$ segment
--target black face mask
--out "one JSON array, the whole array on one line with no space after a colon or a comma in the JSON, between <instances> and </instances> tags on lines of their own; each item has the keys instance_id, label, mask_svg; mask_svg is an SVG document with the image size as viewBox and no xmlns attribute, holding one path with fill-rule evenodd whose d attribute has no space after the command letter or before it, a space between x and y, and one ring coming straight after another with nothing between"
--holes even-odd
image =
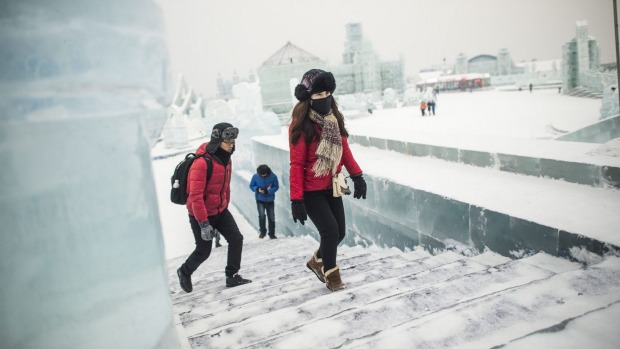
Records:
<instances>
[{"instance_id":1,"label":"black face mask","mask_svg":"<svg viewBox=\"0 0 620 349\"><path fill-rule=\"evenodd\" d=\"M311 106L315 111L321 115L326 115L330 113L332 101L332 97L331 95L321 99L315 99L311 100Z\"/></svg>"}]
</instances>

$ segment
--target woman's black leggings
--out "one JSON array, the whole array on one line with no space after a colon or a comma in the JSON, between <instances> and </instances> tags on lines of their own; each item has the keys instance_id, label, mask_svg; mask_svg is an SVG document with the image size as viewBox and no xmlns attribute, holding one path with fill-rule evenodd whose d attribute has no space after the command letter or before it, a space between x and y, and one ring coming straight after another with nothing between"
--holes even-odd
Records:
<instances>
[{"instance_id":1,"label":"woman's black leggings","mask_svg":"<svg viewBox=\"0 0 620 349\"><path fill-rule=\"evenodd\" d=\"M317 228L321 239L319 251L317 257L322 258L325 271L332 269L336 266L337 246L344 239L346 230L343 202L341 197L333 197L332 188L327 190L304 192L304 201L307 213L309 217Z\"/></svg>"}]
</instances>

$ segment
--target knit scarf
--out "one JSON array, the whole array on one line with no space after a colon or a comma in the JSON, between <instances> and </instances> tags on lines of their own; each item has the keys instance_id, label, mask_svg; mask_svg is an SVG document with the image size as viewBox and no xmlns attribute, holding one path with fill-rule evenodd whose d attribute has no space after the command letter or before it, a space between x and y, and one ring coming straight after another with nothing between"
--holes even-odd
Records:
<instances>
[{"instance_id":1,"label":"knit scarf","mask_svg":"<svg viewBox=\"0 0 620 349\"><path fill-rule=\"evenodd\" d=\"M341 159L342 153L342 141L338 124L336 117L331 113L327 115L323 116L310 109L309 117L322 128L318 147L316 151L317 159L312 168L313 172L315 173L315 177L319 177L327 175L331 170L334 174Z\"/></svg>"}]
</instances>

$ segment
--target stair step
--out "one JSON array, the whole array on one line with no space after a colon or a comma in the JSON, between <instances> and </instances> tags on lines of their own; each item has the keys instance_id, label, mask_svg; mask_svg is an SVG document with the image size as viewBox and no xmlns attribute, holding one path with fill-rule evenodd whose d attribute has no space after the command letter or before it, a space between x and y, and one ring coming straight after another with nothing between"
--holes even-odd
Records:
<instances>
[{"instance_id":1,"label":"stair step","mask_svg":"<svg viewBox=\"0 0 620 349\"><path fill-rule=\"evenodd\" d=\"M387 330L350 343L350 348L385 348L396 342L401 347L450 347L469 348L494 347L535 334L536 332L552 329L557 332L562 330L567 319L580 318L593 311L597 311L620 302L620 258L611 256L608 260L587 269L579 269L562 273L518 288L508 289L485 298L466 303L458 303L453 306ZM558 336L569 336L569 334L559 332ZM533 347L545 347L538 342ZM619 337L614 329L612 336ZM589 345L599 346L594 342Z\"/></svg>"},{"instance_id":2,"label":"stair step","mask_svg":"<svg viewBox=\"0 0 620 349\"><path fill-rule=\"evenodd\" d=\"M593 347L594 342L597 349L617 349L620 338L620 332L616 330L618 325L616 321L609 321L609 319L620 319L620 301L611 305L601 308L578 317L565 320L560 325L556 325L543 330L536 332L512 341L501 348L506 349L526 349L539 347L576 348L582 348Z\"/></svg>"},{"instance_id":3,"label":"stair step","mask_svg":"<svg viewBox=\"0 0 620 349\"><path fill-rule=\"evenodd\" d=\"M452 347L467 348L490 347L507 344L518 348L538 337L540 332L562 329L567 322L598 316L609 319L620 302L620 257L609 257L601 263L584 268L578 264L543 253L515 260L490 252L470 257L448 251L433 256L420 248L406 253L395 249L367 248L340 246L338 260L347 289L331 293L305 265L317 243L312 238L283 238L266 243L254 242L245 246L243 274L254 281L250 284L232 288L224 287L223 269L226 257L226 248L214 251L208 262L213 261L195 280L196 290L189 294L172 292L175 322L192 348L331 348ZM174 266L169 266L171 290L179 290Z\"/></svg>"},{"instance_id":4,"label":"stair step","mask_svg":"<svg viewBox=\"0 0 620 349\"><path fill-rule=\"evenodd\" d=\"M244 252L240 274L251 279L270 273L274 270L285 271L282 266L288 265L292 268L303 267L318 244L317 242L310 238L283 238L273 241L272 250L262 250L263 246L256 248L244 245ZM227 249L222 249L211 253L209 258L192 276L194 291L188 294L181 290L177 282L171 282L171 293L174 303L184 302L189 298L195 298L207 293L211 293L210 288L221 289L225 282L223 271L226 265L226 259ZM369 254L371 250L357 246L355 247L346 247L346 256L341 258L350 258ZM176 270L188 256L185 256L169 264L169 280L177 280ZM386 256L394 254L398 251L383 250L380 254ZM423 251L409 252L413 256L429 254ZM295 243L297 239L305 240L303 244ZM409 256L399 251L400 255ZM372 252L377 257L377 251Z\"/></svg>"},{"instance_id":5,"label":"stair step","mask_svg":"<svg viewBox=\"0 0 620 349\"><path fill-rule=\"evenodd\" d=\"M303 258L308 259L314 246L307 240L303 244L295 243L290 243L286 240L296 241L295 237L286 239L278 239L278 243L271 250L267 249L263 249L263 246L248 246L244 245L244 250L240 273L246 277L267 272L272 265L297 265ZM226 265L227 257L227 248L222 248L212 252L208 260L204 262L192 276L194 287L194 292L187 294L181 290L179 284L173 282L171 286L171 292L174 303L177 297L186 298L191 298L198 294L207 292L210 287L216 287L225 283L224 269ZM185 261L187 255L175 262L169 264L168 276L170 280L177 280L176 269Z\"/></svg>"},{"instance_id":6,"label":"stair step","mask_svg":"<svg viewBox=\"0 0 620 349\"><path fill-rule=\"evenodd\" d=\"M276 310L297 305L319 295L327 294L330 292L316 277L313 273L306 268L304 262L303 267L296 271L291 273L291 277L285 275L281 277L277 276L273 278L262 279L254 285L254 289L237 296L233 299L227 298L191 305L198 308L196 312L186 313L181 316L181 320L186 329L186 333L190 336L203 333L205 328L215 331L220 327L237 323L261 314L267 308L270 313ZM362 263L359 268L350 268L346 275L355 275L359 273L363 273L365 269L370 268L378 269L407 261L401 257L395 256L364 261L373 257L369 254L348 260L353 263ZM251 288L245 286L239 290L248 290ZM347 263L347 259L342 259L343 263Z\"/></svg>"},{"instance_id":7,"label":"stair step","mask_svg":"<svg viewBox=\"0 0 620 349\"><path fill-rule=\"evenodd\" d=\"M331 348L346 344L355 339L365 337L420 318L430 316L445 309L458 305L462 306L491 296L497 293L550 277L553 273L519 261L511 261L505 264L490 268L465 259L454 263L454 265L428 271L409 277L399 277L399 281L408 285L402 285L403 292L383 294L359 307L351 307L329 317L316 321L311 321L271 339L249 346L249 348L266 348L285 347L322 329L328 328L332 330L313 340L313 346L323 348ZM333 306L333 304L321 305L320 311ZM442 272L454 271L444 277ZM466 266L474 268L466 270L461 269ZM341 324L356 324L350 327ZM360 290L355 295L359 297Z\"/></svg>"},{"instance_id":8,"label":"stair step","mask_svg":"<svg viewBox=\"0 0 620 349\"><path fill-rule=\"evenodd\" d=\"M286 330L296 332L292 330L320 318L332 317L356 305L365 304L392 297L397 294L429 284L440 282L472 272L484 270L489 266L469 260L458 254L449 252L436 256L428 257L398 265L388 269L382 270L372 269L367 273L359 275L351 275L351 272L344 272L343 278L349 287L345 292L331 293L321 284L315 282L316 288L309 289L303 299L311 299L297 306L291 306L275 312L271 310L265 314L252 316L231 326L227 326L223 328L215 328L199 335L189 336L193 347L226 347L229 343L230 338L242 338L245 344L252 342L260 343L259 347L266 344L261 341L267 336L276 336ZM274 328L265 327L265 323L270 316L287 319L285 328L280 325ZM318 293L325 296L317 298L311 298ZM244 343L237 343L232 346L240 346ZM256 306L264 308L265 304Z\"/></svg>"}]
</instances>

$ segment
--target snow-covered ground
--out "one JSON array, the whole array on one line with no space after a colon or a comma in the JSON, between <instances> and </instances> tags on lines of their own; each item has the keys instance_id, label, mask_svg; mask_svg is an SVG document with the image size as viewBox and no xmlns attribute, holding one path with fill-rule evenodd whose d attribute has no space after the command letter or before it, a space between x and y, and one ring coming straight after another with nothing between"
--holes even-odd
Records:
<instances>
[{"instance_id":1,"label":"snow-covered ground","mask_svg":"<svg viewBox=\"0 0 620 349\"><path fill-rule=\"evenodd\" d=\"M497 137L510 138L548 139L557 135L551 131L550 126L563 131L574 130L592 123L598 120L601 99L577 98L560 94L554 89L538 90L531 93L526 91L507 91L495 90L449 93L439 93L436 98L436 116L422 117L418 107L408 107L375 111L371 117L354 120L348 123L350 131L357 134L365 134L383 138L399 139L424 143L443 144L459 139L471 139L475 137L493 138Z\"/></svg>"}]
</instances>

